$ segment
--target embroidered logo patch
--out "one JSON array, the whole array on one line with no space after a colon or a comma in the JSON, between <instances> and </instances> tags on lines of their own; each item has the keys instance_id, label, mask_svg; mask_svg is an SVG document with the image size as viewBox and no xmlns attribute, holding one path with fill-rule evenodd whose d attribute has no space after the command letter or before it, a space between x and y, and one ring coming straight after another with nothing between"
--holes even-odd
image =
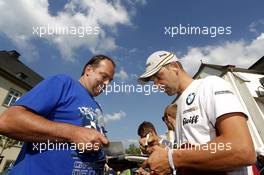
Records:
<instances>
[{"instance_id":1,"label":"embroidered logo patch","mask_svg":"<svg viewBox=\"0 0 264 175\"><path fill-rule=\"evenodd\" d=\"M192 93L188 95L186 101L187 106L188 105L192 104L195 98L195 93Z\"/></svg>"}]
</instances>

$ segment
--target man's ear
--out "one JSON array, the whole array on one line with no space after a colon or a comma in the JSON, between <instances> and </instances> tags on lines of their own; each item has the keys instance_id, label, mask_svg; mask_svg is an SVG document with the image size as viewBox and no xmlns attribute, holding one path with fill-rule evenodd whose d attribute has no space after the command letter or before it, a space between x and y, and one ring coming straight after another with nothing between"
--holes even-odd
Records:
<instances>
[{"instance_id":1,"label":"man's ear","mask_svg":"<svg viewBox=\"0 0 264 175\"><path fill-rule=\"evenodd\" d=\"M88 76L92 70L94 68L90 65L88 65L87 67L86 65L85 71L85 75Z\"/></svg>"},{"instance_id":2,"label":"man's ear","mask_svg":"<svg viewBox=\"0 0 264 175\"><path fill-rule=\"evenodd\" d=\"M169 63L171 64L169 65L172 70L178 72L180 68L180 66L176 63L178 62L171 62L173 63Z\"/></svg>"}]
</instances>

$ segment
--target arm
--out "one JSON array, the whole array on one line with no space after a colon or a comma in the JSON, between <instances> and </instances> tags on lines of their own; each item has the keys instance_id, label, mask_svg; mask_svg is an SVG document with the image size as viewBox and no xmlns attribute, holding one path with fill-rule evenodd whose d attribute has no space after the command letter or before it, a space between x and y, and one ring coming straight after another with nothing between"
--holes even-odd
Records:
<instances>
[{"instance_id":1,"label":"arm","mask_svg":"<svg viewBox=\"0 0 264 175\"><path fill-rule=\"evenodd\" d=\"M217 121L216 125L220 135L207 144L215 143L217 145L230 145L229 149L221 147L220 150L219 146L213 154L211 150L202 150L197 151L193 150L185 150L175 151L173 157L176 167L181 168L187 167L196 169L217 170L226 170L233 169L239 167L253 164L256 160L255 159L255 153L253 143L247 126L246 119L241 113L233 113L229 114L226 114L220 117Z\"/></svg>"},{"instance_id":2,"label":"arm","mask_svg":"<svg viewBox=\"0 0 264 175\"><path fill-rule=\"evenodd\" d=\"M81 143L91 143L98 142L102 144L107 144L108 140L96 130L77 126L69 124L50 121L41 116L36 114L24 107L20 106L13 106L6 110L0 117L0 133L7 136L20 140L27 141L33 141L40 142L49 140L52 141L68 142Z\"/></svg>"},{"instance_id":3,"label":"arm","mask_svg":"<svg viewBox=\"0 0 264 175\"><path fill-rule=\"evenodd\" d=\"M179 150L174 150L173 157L174 163L177 168L187 168L200 170L215 171L224 171L252 164L255 162L255 153L254 148L250 134L247 126L246 119L242 113L233 113L229 114L226 114L220 117L217 121L216 125L220 135L210 142L209 143L221 144L225 144L230 143L231 150L218 150L214 153L208 149L186 150L181 149ZM155 150L148 160L147 163L153 171L153 169L161 173L163 172L167 172L169 168L167 155L167 151L159 148L160 149Z\"/></svg>"}]
</instances>

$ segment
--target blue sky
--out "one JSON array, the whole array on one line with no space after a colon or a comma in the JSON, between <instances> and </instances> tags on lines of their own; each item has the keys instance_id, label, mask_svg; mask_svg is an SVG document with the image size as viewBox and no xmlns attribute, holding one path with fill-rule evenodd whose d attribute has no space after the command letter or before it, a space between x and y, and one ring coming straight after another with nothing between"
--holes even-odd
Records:
<instances>
[{"instance_id":1,"label":"blue sky","mask_svg":"<svg viewBox=\"0 0 264 175\"><path fill-rule=\"evenodd\" d=\"M224 65L231 64L247 68L264 55L264 16L262 11L264 6L264 1L237 0L231 1L225 0L219 1L205 0L201 1L189 0L182 1L162 0L125 0L121 1L91 0L58 0L54 1L42 0L0 0L0 50L17 50L21 55L20 60L42 76L46 77L61 73L70 75L73 79L78 79L83 66L92 55L99 53L108 55L114 59L117 64L115 82L136 85L136 77L144 71L145 62L148 55L157 50L167 50L175 52L189 73L193 74L198 70L201 60L207 63ZM96 99L102 106L106 117L110 140L123 140L126 145L133 142L138 138L136 133L138 124L145 120L153 122L157 128L158 132L162 134L167 130L161 120L164 107L171 102L174 98L161 93L154 93L148 96L143 93L112 93L108 95L103 94ZM74 35L47 35L40 37L33 33L33 27L46 26L52 26L99 27L99 35L91 34L81 37ZM172 37L164 32L169 28L179 29L179 25L187 27L224 28L224 34L218 34L214 37L209 34L176 34ZM227 34L226 27L230 27L231 33Z\"/></svg>"}]
</instances>

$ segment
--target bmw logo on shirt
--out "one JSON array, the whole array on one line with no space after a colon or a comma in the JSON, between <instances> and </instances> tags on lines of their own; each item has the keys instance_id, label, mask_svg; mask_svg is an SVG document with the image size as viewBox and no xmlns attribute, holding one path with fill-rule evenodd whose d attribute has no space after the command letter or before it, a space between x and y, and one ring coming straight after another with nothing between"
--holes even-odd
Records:
<instances>
[{"instance_id":1,"label":"bmw logo on shirt","mask_svg":"<svg viewBox=\"0 0 264 175\"><path fill-rule=\"evenodd\" d=\"M187 96L186 103L188 105L192 104L195 98L195 93L191 93Z\"/></svg>"}]
</instances>

